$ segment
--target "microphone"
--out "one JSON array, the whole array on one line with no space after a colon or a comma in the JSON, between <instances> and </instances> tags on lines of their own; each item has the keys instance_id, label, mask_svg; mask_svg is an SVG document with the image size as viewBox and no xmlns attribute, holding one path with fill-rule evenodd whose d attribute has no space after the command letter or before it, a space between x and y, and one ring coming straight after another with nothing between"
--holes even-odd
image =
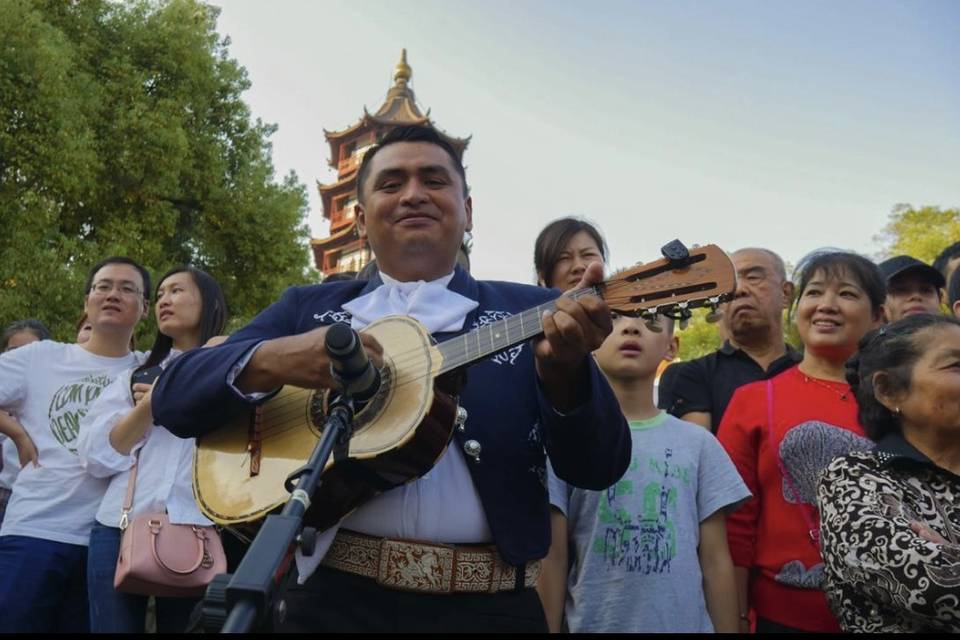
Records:
<instances>
[{"instance_id":1,"label":"microphone","mask_svg":"<svg viewBox=\"0 0 960 640\"><path fill-rule=\"evenodd\" d=\"M379 370L370 362L359 336L348 324L336 323L329 327L325 336L325 348L331 359L331 373L341 384L345 393L351 395L356 402L362 403L371 399L379 389L381 381Z\"/></svg>"}]
</instances>

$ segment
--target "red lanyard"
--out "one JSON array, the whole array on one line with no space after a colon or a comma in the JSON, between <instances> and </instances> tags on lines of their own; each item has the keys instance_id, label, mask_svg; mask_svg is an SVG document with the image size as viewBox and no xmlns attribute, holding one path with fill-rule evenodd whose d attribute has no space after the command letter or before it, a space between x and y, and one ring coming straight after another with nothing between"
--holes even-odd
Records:
<instances>
[{"instance_id":1,"label":"red lanyard","mask_svg":"<svg viewBox=\"0 0 960 640\"><path fill-rule=\"evenodd\" d=\"M774 418L773 411L774 397L772 380L766 380L768 440L774 451L779 469L806 522L810 539L819 552L820 548L820 535L819 526L815 524L813 519L808 511L811 507L803 502L790 474L784 465L778 447L775 442L773 426Z\"/></svg>"}]
</instances>

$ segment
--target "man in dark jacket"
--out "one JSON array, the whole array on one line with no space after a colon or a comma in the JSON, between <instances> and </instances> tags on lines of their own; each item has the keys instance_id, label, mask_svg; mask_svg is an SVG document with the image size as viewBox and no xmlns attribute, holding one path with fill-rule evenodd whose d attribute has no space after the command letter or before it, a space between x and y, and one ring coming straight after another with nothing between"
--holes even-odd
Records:
<instances>
[{"instance_id":1,"label":"man in dark jacket","mask_svg":"<svg viewBox=\"0 0 960 640\"><path fill-rule=\"evenodd\" d=\"M472 365L458 400L469 416L435 466L424 477L379 495L323 534L312 557L297 556L298 579L286 594L287 612L282 631L546 631L543 612L533 586L550 541L544 451L558 476L579 487L603 490L621 477L629 463L630 435L614 395L589 355L611 331L610 310L599 297L559 298L552 312L520 314L554 299L557 293L531 286L475 280L455 262L463 234L472 228L472 208L463 167L453 149L429 127L402 127L391 132L364 159L358 174L357 224L375 252L380 272L370 280L294 288L221 346L186 354L161 376L153 392L154 419L182 437L199 435L219 423L231 407L255 401L285 384L315 389L335 387L323 341L330 323L346 320L357 330L387 315L409 315L423 324L447 356ZM498 350L511 331L531 335L530 326L542 324L543 336ZM373 360L392 359L391 347L361 334ZM602 280L600 265L584 274L584 286ZM509 316L514 323L495 324Z\"/></svg>"}]
</instances>

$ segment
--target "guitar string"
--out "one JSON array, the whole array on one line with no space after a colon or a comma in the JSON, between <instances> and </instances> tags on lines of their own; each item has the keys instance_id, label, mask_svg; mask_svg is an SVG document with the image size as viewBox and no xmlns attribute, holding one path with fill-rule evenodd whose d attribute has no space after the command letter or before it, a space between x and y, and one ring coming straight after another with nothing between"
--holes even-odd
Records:
<instances>
[{"instance_id":1,"label":"guitar string","mask_svg":"<svg viewBox=\"0 0 960 640\"><path fill-rule=\"evenodd\" d=\"M476 339L477 345L476 353L485 352L484 356L505 349L542 332L540 321L543 312L553 307L556 299L554 299L492 323L480 326L467 333L434 346L438 348L454 346L459 342L463 343L464 355L452 354L444 359L444 369L455 368L480 357L468 355L473 348L468 345ZM422 360L424 351L421 346L395 354L391 354L391 358L396 368L400 369ZM523 335L524 325L536 321L536 331L512 344L507 344L503 346L495 345L492 331L496 328L502 329L503 335ZM576 299L585 295L598 293L593 287L577 289L569 294ZM491 332L490 337L484 338L481 334L482 330ZM535 319L530 312L538 309ZM451 367L447 368L447 362L454 363Z\"/></svg>"},{"instance_id":2,"label":"guitar string","mask_svg":"<svg viewBox=\"0 0 960 640\"><path fill-rule=\"evenodd\" d=\"M511 334L510 326L512 322L515 335L518 328L523 335L523 320L520 316L540 307L551 305L553 301L548 302L491 324L481 326L467 334L452 339L437 346L445 345L457 340L463 340L465 350L463 355L454 354L445 358L443 369L451 370L500 350L508 348L542 332L539 321L541 315L537 313L537 330L510 345L495 349L492 331L497 324L501 324L505 335ZM479 343L480 338L479 331L487 327L491 331L490 348L483 356L471 356L465 347L474 333ZM423 360L423 348L402 352L393 359L394 367L398 369ZM291 416L284 415L283 420L305 410L303 398L294 398L281 405L274 404L271 408L276 414L282 411L289 411ZM429 371L421 375L399 375L393 387L398 388L430 378L433 374ZM281 433L273 426L261 430L262 438L275 436ZM575 290L571 295L576 298L597 292L593 288ZM607 287L616 289L620 282L615 282ZM273 415L271 421L281 418L277 415ZM483 350L480 344L477 353Z\"/></svg>"},{"instance_id":3,"label":"guitar string","mask_svg":"<svg viewBox=\"0 0 960 640\"><path fill-rule=\"evenodd\" d=\"M522 317L534 309L530 309L500 321L479 327L468 333L436 345L440 349L451 346L456 347L460 341L464 344L463 353L445 354L441 372L446 372L510 347L542 333L541 314L536 314L536 330L528 332L524 331L527 321L533 322L533 317L526 320ZM394 366L400 370L413 363L423 361L423 348L397 354L393 359ZM502 346L493 343L500 337L495 337L492 332L497 328L502 329L502 335L523 335L519 340L508 340ZM429 372L421 376L402 382L397 382L395 386L416 382L433 374ZM687 300L689 307L696 307L710 296L705 296L697 299ZM675 306L677 301L664 304L635 305L639 307L660 307ZM593 292L593 289L576 290L577 297ZM472 356L471 352L474 348L467 346L475 339L479 345ZM484 328L490 332L490 336L484 339L480 333ZM485 339L490 344L487 349L482 343ZM412 358L406 356L413 354ZM552 303L546 303L543 307Z\"/></svg>"},{"instance_id":4,"label":"guitar string","mask_svg":"<svg viewBox=\"0 0 960 640\"><path fill-rule=\"evenodd\" d=\"M465 334L458 336L436 346L455 344L461 340L465 346L463 355L454 354L445 357L444 368L450 370L472 361L508 348L542 333L541 319L543 311L553 309L556 299L554 299L487 325L482 325ZM614 280L606 283L602 291L595 287L588 287L575 290L568 293L571 298L578 299L585 295L598 295L603 298L616 298L620 289L632 288L631 284L623 280ZM518 328L522 336L525 323L536 321L536 330L511 344L510 341L502 346L494 344L493 328L502 328L504 335L518 335ZM401 369L422 359L424 348L418 347L392 355L396 367ZM658 305L653 304L645 305L630 301L630 305L620 304L619 307L630 306L632 310L656 306L668 306L677 302ZM487 339L490 347L485 347L481 333L484 329L492 333ZM477 355L471 356L469 342L477 341ZM529 312L537 310L535 317L527 317L535 315ZM452 363L450 367L446 366L448 362Z\"/></svg>"}]
</instances>

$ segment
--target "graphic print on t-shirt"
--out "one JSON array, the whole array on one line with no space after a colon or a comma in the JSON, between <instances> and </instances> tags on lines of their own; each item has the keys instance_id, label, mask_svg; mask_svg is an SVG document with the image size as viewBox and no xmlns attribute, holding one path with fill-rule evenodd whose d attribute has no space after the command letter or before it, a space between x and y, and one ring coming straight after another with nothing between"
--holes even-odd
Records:
<instances>
[{"instance_id":1,"label":"graphic print on t-shirt","mask_svg":"<svg viewBox=\"0 0 960 640\"><path fill-rule=\"evenodd\" d=\"M791 477L782 479L781 486L783 498L787 503L796 504L798 509L807 510L807 519L816 525L818 521L815 507L816 499L816 484L821 474L833 459L855 451L871 450L874 445L870 440L850 431L823 421L811 420L802 423L790 429L784 436L778 449L784 472ZM798 588L821 589L824 581L824 564L820 562L808 568L799 560L792 560L783 565L775 578L777 582Z\"/></svg>"},{"instance_id":2,"label":"graphic print on t-shirt","mask_svg":"<svg viewBox=\"0 0 960 640\"><path fill-rule=\"evenodd\" d=\"M673 450L666 447L661 458L647 458L648 470L658 476L661 480L647 482L642 488L638 502L633 481L621 480L604 492L599 505L598 518L601 525L593 545L593 551L603 556L608 569L621 568L644 575L669 573L672 559L676 556L677 544L675 517L677 506L677 482L690 483L690 470L671 461ZM631 463L630 471L637 470L639 462L635 457ZM639 507L640 513L633 512Z\"/></svg>"},{"instance_id":3,"label":"graphic print on t-shirt","mask_svg":"<svg viewBox=\"0 0 960 640\"><path fill-rule=\"evenodd\" d=\"M51 400L48 412L49 424L52 434L58 443L73 454L78 454L76 445L79 429L80 420L85 416L91 406L111 380L107 375L91 374L78 380L69 382L60 387L54 394Z\"/></svg>"}]
</instances>

